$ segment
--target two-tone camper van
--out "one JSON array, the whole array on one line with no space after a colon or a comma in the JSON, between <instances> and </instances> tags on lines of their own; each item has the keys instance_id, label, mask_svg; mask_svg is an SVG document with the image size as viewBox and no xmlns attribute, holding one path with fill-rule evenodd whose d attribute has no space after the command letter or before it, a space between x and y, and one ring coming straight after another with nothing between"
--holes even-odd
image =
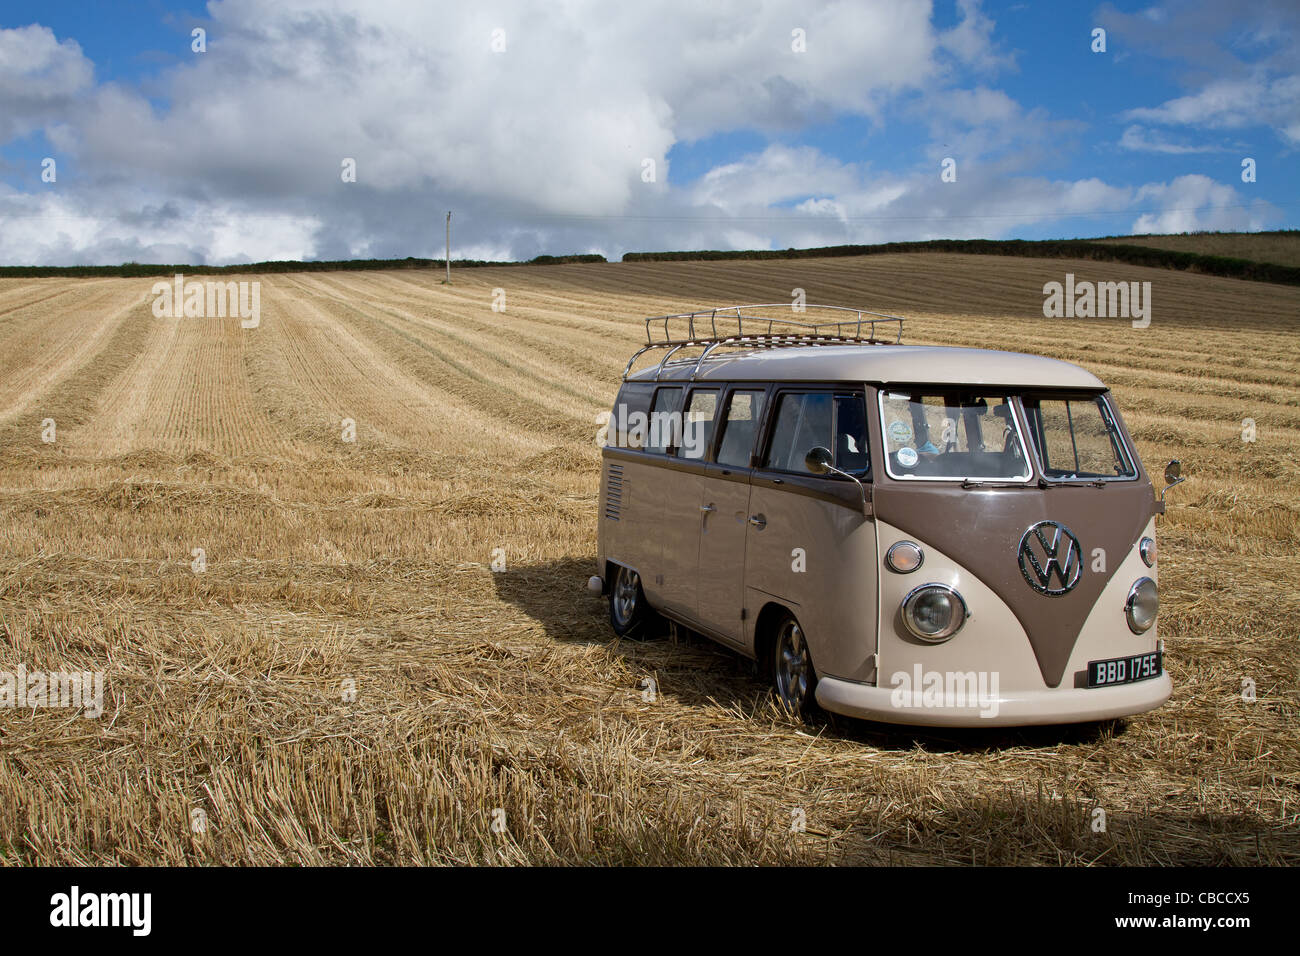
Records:
<instances>
[{"instance_id":1,"label":"two-tone camper van","mask_svg":"<svg viewBox=\"0 0 1300 956\"><path fill-rule=\"evenodd\" d=\"M659 616L755 659L787 709L805 715L813 708L880 721L920 725L1018 725L1103 720L1151 710L1172 693L1155 624L1158 606L1154 515L1164 512L1106 384L1081 367L1044 357L985 349L902 345L902 318L861 310L784 304L717 309L646 319L647 343L629 361L610 418L599 493L597 573L588 586L608 596L611 625L620 636L634 634ZM1181 481L1173 461L1165 481ZM644 355L659 360L633 371Z\"/></svg>"}]
</instances>

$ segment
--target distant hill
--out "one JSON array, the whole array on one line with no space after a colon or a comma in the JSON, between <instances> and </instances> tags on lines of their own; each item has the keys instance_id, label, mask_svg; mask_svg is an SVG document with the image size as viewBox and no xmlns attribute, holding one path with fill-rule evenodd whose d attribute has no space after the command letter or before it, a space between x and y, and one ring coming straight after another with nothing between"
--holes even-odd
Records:
<instances>
[{"instance_id":1,"label":"distant hill","mask_svg":"<svg viewBox=\"0 0 1300 956\"><path fill-rule=\"evenodd\" d=\"M1300 230L1281 230L1255 233L1227 232L1200 232L1172 235L1117 236L1100 238L1092 241L1105 244L1136 245L1158 249L1276 264L1300 268Z\"/></svg>"},{"instance_id":2,"label":"distant hill","mask_svg":"<svg viewBox=\"0 0 1300 956\"><path fill-rule=\"evenodd\" d=\"M778 250L718 250L630 252L621 257L623 262L726 260L785 260L908 253L955 253L1033 258L1063 258L1118 262L1279 284L1300 285L1300 230L1251 233L1198 233L1175 235L1122 236L1061 240L936 240ZM409 258L388 260L278 261L221 266L125 263L119 266L0 266L0 277L166 276L178 273L204 275L408 269L435 270L443 268L443 260ZM541 255L526 262L492 262L476 260L452 260L453 270L490 266L517 267L607 262L598 253L560 256Z\"/></svg>"},{"instance_id":3,"label":"distant hill","mask_svg":"<svg viewBox=\"0 0 1300 956\"><path fill-rule=\"evenodd\" d=\"M1222 246L1233 255L1212 254L1161 247L1151 240L1198 240L1200 235L1185 236L1129 237L1107 237L1100 239L1045 240L935 240L783 250L709 250L677 252L628 253L623 256L623 262L758 259L793 259L907 253L957 253L1035 258L1066 258L1124 262L1129 264L1194 272L1227 277L1300 286L1300 263L1291 265L1244 257L1250 253L1273 246L1253 246L1245 242ZM1238 234L1243 240L1266 235L1280 248L1287 240L1276 237L1295 237L1297 232Z\"/></svg>"},{"instance_id":4,"label":"distant hill","mask_svg":"<svg viewBox=\"0 0 1300 956\"><path fill-rule=\"evenodd\" d=\"M407 257L400 259L311 260L281 260L220 266L185 264L149 264L133 262L103 266L0 266L0 277L123 277L170 276L179 273L197 275L262 274L333 271L361 271L407 269L442 269L446 260ZM605 256L597 254L541 255L526 261L451 260L453 269L506 266L547 265L578 263L606 262Z\"/></svg>"}]
</instances>

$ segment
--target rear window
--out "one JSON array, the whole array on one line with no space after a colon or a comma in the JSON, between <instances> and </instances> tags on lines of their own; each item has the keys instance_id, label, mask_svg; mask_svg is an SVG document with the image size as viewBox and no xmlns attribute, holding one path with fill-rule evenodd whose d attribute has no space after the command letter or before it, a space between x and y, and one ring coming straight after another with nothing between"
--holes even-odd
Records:
<instances>
[{"instance_id":1,"label":"rear window","mask_svg":"<svg viewBox=\"0 0 1300 956\"><path fill-rule=\"evenodd\" d=\"M615 447L638 450L644 447L647 436L650 405L654 390L653 386L636 383L627 383L621 388L610 417L606 443Z\"/></svg>"}]
</instances>

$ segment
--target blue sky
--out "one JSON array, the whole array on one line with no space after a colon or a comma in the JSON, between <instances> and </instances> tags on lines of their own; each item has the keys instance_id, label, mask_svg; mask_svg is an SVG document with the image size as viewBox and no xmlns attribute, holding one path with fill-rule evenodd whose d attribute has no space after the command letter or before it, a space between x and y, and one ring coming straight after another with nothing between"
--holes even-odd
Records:
<instances>
[{"instance_id":1,"label":"blue sky","mask_svg":"<svg viewBox=\"0 0 1300 956\"><path fill-rule=\"evenodd\" d=\"M1041 3L945 2L667 2L646 7L563 0L547 4L233 0L189 5L144 0L120 3L0 3L0 263L226 262L441 254L441 217L453 209L457 256L485 258L680 248L776 248L945 237L1042 238L1191 230L1297 228L1300 208L1295 181L1300 140L1300 12L1294 2ZM195 27L206 30L206 52L190 48ZM1241 179L1245 158L1254 159L1256 182ZM1105 29L1105 52L1093 51L1095 29ZM41 180L46 158L55 161L55 181ZM354 159L355 182L341 172Z\"/></svg>"}]
</instances>

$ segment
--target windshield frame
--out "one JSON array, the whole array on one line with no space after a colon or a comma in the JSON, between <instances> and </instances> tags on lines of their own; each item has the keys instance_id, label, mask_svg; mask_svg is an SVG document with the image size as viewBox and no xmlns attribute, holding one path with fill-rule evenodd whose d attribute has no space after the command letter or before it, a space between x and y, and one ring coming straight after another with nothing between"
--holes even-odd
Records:
<instances>
[{"instance_id":1,"label":"windshield frame","mask_svg":"<svg viewBox=\"0 0 1300 956\"><path fill-rule=\"evenodd\" d=\"M1142 472L1136 452L1113 404L1109 390L1096 391L1041 388L1024 388L1016 393L1016 400L1033 448L1035 468L1043 482L1053 485L1084 485L1117 482L1131 482L1140 480ZM1115 447L1131 473L1126 475L1078 477L1050 477L1024 401L1027 397L1057 401L1091 402L1098 405Z\"/></svg>"},{"instance_id":2,"label":"windshield frame","mask_svg":"<svg viewBox=\"0 0 1300 956\"><path fill-rule=\"evenodd\" d=\"M885 473L889 479L903 483L922 482L941 482L987 486L1002 485L1013 487L1030 487L1038 478L1037 458L1031 456L1026 434L1027 420L1020 405L1020 388L974 384L928 384L894 383L877 385L877 420L881 433L880 447ZM888 442L885 402L888 396L902 393L937 397L956 393L989 399L996 397L1004 399L1011 411L1011 420L1014 424L1022 462L1027 473L1024 477L966 475L961 476L900 475L893 472Z\"/></svg>"}]
</instances>

